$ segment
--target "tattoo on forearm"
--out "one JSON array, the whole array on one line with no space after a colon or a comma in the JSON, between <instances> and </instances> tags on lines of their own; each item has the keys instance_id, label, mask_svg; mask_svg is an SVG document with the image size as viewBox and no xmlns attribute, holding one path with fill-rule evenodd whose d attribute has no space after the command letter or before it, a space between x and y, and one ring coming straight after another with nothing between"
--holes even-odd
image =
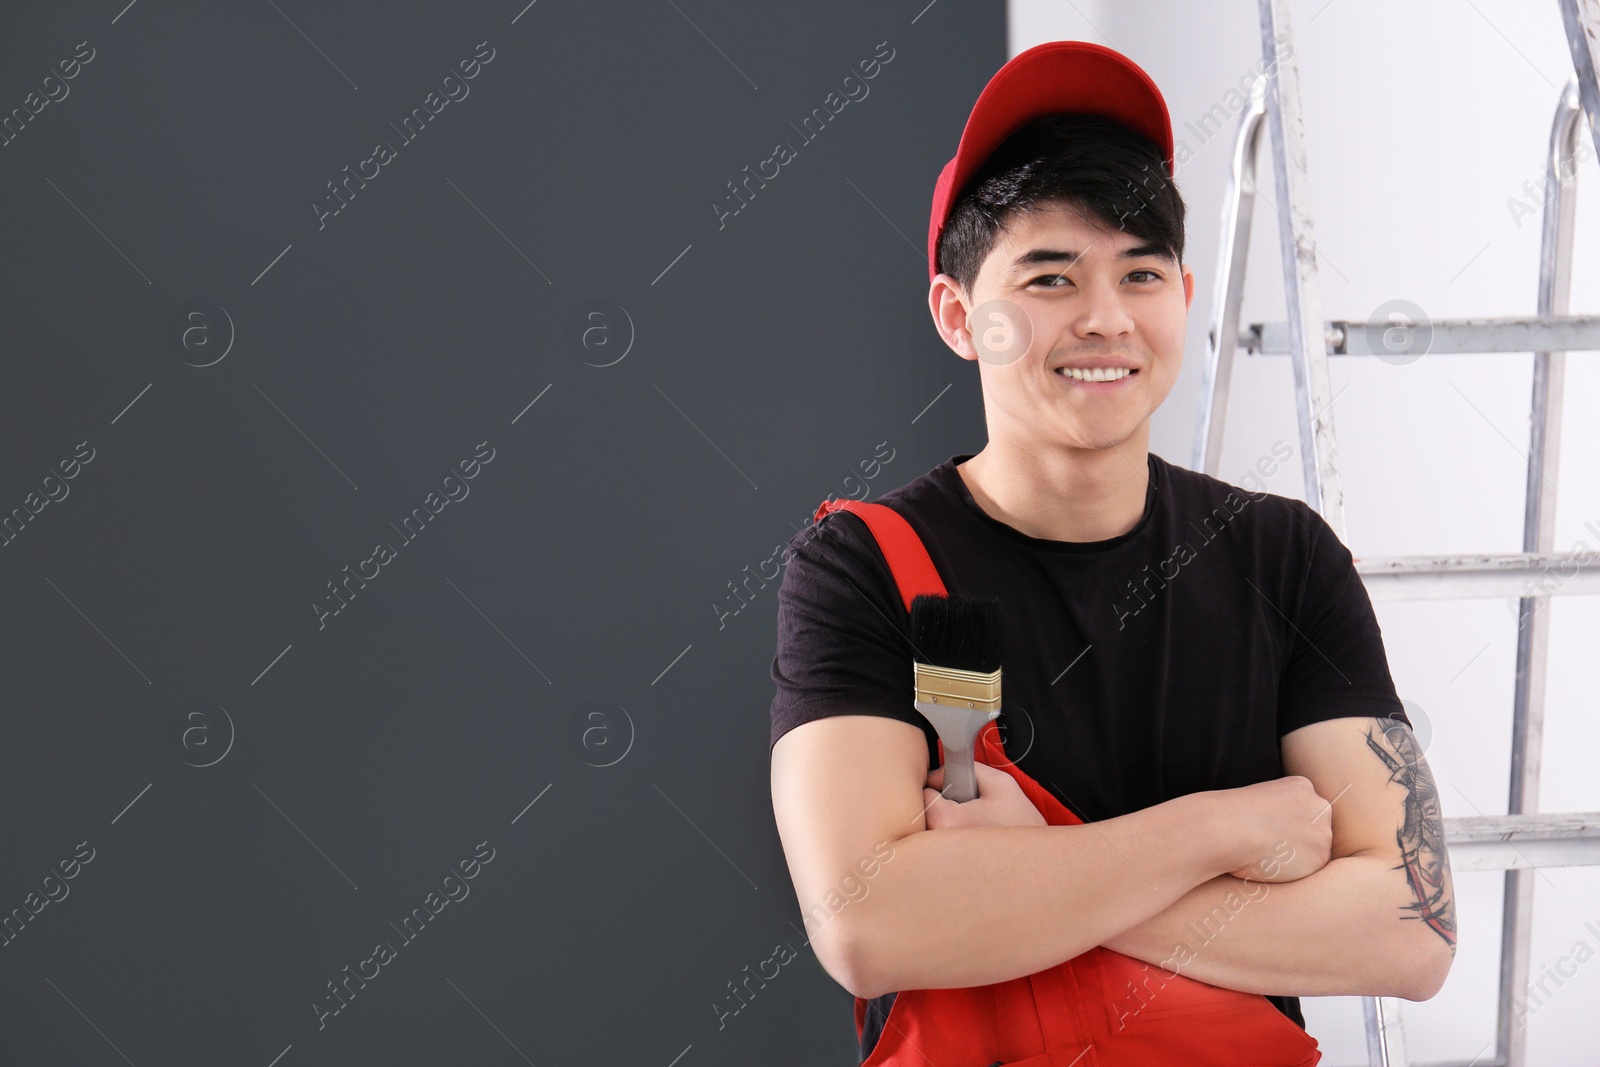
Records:
<instances>
[{"instance_id":1,"label":"tattoo on forearm","mask_svg":"<svg viewBox=\"0 0 1600 1067\"><path fill-rule=\"evenodd\" d=\"M1405 906L1406 918L1421 920L1445 940L1454 956L1456 940L1455 912L1448 875L1448 861L1437 786L1413 733L1404 723L1391 719L1376 719L1366 738L1370 748L1389 769L1390 781L1407 789L1403 825L1395 832L1403 862L1394 869L1403 869L1417 902Z\"/></svg>"}]
</instances>

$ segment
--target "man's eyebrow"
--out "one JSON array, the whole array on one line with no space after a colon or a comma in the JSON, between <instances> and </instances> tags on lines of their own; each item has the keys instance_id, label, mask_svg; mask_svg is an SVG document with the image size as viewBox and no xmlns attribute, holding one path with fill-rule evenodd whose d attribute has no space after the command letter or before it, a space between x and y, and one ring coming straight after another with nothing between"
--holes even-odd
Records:
<instances>
[{"instance_id":1,"label":"man's eyebrow","mask_svg":"<svg viewBox=\"0 0 1600 1067\"><path fill-rule=\"evenodd\" d=\"M1007 273L1015 273L1024 269L1036 266L1059 263L1069 265L1077 260L1083 253L1079 251L1038 248L1027 251L1013 261ZM1130 259L1150 257L1165 257L1169 254L1165 249L1153 243L1147 243L1129 247L1118 254L1118 259Z\"/></svg>"}]
</instances>

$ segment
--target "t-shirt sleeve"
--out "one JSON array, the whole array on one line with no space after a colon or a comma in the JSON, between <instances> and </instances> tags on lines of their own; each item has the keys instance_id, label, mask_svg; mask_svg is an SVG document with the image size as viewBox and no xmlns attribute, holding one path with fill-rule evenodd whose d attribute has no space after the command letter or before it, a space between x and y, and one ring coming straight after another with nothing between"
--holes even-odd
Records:
<instances>
[{"instance_id":1,"label":"t-shirt sleeve","mask_svg":"<svg viewBox=\"0 0 1600 1067\"><path fill-rule=\"evenodd\" d=\"M1278 718L1279 737L1310 723L1346 716L1386 716L1412 725L1396 692L1375 612L1350 552L1322 516L1304 504L1309 523L1309 549L1300 596L1291 617L1290 649L1281 683Z\"/></svg>"},{"instance_id":2,"label":"t-shirt sleeve","mask_svg":"<svg viewBox=\"0 0 1600 1067\"><path fill-rule=\"evenodd\" d=\"M883 555L865 522L849 512L835 512L797 534L789 543L789 556L777 597L777 643L770 673L776 689L771 706L771 745L792 728L811 720L838 714L877 714L903 721L922 729L928 739L930 766L937 766L937 732L914 707L912 653L907 632L908 616Z\"/></svg>"}]
</instances>

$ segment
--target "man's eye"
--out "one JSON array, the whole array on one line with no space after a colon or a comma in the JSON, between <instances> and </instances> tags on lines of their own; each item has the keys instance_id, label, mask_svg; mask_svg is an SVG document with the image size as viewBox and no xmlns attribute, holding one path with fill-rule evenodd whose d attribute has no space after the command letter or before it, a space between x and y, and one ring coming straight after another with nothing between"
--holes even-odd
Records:
<instances>
[{"instance_id":1,"label":"man's eye","mask_svg":"<svg viewBox=\"0 0 1600 1067\"><path fill-rule=\"evenodd\" d=\"M1029 284L1030 286L1045 283L1047 287L1061 287L1053 283L1061 282L1070 284L1070 280L1065 278L1064 274L1054 274L1036 277Z\"/></svg>"},{"instance_id":2,"label":"man's eye","mask_svg":"<svg viewBox=\"0 0 1600 1067\"><path fill-rule=\"evenodd\" d=\"M1130 273L1130 278L1140 274L1149 275L1152 281L1160 281L1161 275L1157 272L1146 269L1141 269Z\"/></svg>"}]
</instances>

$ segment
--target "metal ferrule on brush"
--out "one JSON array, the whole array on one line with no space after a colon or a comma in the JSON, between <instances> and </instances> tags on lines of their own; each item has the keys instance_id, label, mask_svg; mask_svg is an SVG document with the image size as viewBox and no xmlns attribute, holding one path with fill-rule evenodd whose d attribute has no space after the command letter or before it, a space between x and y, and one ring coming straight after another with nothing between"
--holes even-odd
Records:
<instances>
[{"instance_id":1,"label":"metal ferrule on brush","mask_svg":"<svg viewBox=\"0 0 1600 1067\"><path fill-rule=\"evenodd\" d=\"M984 711L998 711L1001 706L1001 669L986 673L942 667L914 661L915 698L917 702L943 706L953 706Z\"/></svg>"}]
</instances>

